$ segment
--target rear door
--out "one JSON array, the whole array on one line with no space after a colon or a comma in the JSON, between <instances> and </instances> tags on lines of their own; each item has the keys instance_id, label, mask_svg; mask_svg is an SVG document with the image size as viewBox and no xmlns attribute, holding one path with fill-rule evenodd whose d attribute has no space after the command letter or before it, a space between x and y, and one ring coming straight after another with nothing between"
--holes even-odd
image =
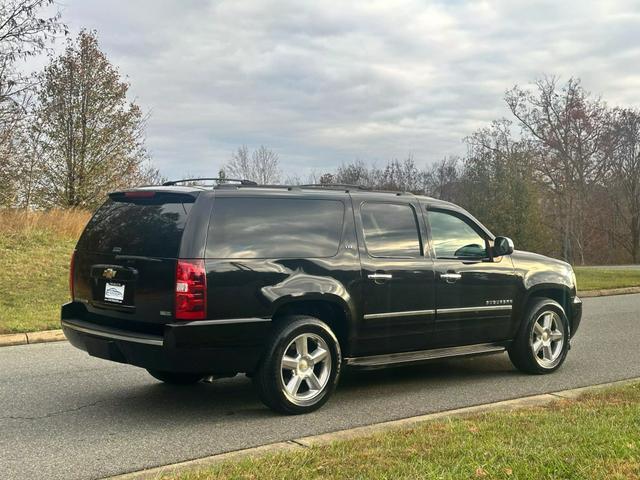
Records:
<instances>
[{"instance_id":1,"label":"rear door","mask_svg":"<svg viewBox=\"0 0 640 480\"><path fill-rule=\"evenodd\" d=\"M352 239L353 233L347 231L347 223L353 231L353 223L343 221L347 212L343 199L319 192L315 196L293 192L255 196L217 190L207 237L206 259L209 317L215 319L271 317L280 302L294 299L301 296L323 292L329 297L344 296L341 285L348 285L355 273L348 271L357 264L351 250L341 249L341 238Z\"/></svg>"},{"instance_id":2,"label":"rear door","mask_svg":"<svg viewBox=\"0 0 640 480\"><path fill-rule=\"evenodd\" d=\"M434 281L432 260L425 252L418 205L400 199L388 201L371 200L354 192L353 199L358 214L357 219L360 244L360 253L362 272L362 319L359 326L360 355L368 355L425 349L429 344L435 311Z\"/></svg>"},{"instance_id":3,"label":"rear door","mask_svg":"<svg viewBox=\"0 0 640 480\"><path fill-rule=\"evenodd\" d=\"M174 305L176 264L187 219L196 199L196 194L177 193L162 191L137 190L112 194L93 216L82 235L76 247L74 300L85 304L89 312L108 318L153 323L166 323L172 319Z\"/></svg>"},{"instance_id":4,"label":"rear door","mask_svg":"<svg viewBox=\"0 0 640 480\"><path fill-rule=\"evenodd\" d=\"M434 258L436 289L436 313L434 345L440 347L485 343L508 339L511 333L512 321L512 306L517 290L517 282L512 262L509 257L491 258L489 249L491 245L489 236L477 223L459 210L440 208L428 208L427 215Z\"/></svg>"}]
</instances>

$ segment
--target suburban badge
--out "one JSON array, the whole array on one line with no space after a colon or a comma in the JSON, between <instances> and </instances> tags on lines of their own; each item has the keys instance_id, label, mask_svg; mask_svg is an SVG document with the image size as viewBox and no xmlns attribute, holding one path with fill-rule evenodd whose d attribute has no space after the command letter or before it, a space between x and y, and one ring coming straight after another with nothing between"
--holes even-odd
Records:
<instances>
[{"instance_id":1,"label":"suburban badge","mask_svg":"<svg viewBox=\"0 0 640 480\"><path fill-rule=\"evenodd\" d=\"M499 300L487 300L485 304L490 306L493 305L510 305L512 304L512 300L510 299L501 299Z\"/></svg>"}]
</instances>

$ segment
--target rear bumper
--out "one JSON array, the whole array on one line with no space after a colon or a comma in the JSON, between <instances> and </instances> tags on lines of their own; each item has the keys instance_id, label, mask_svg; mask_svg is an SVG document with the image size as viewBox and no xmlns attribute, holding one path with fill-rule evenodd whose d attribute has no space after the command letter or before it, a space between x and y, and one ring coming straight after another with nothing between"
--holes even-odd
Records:
<instances>
[{"instance_id":1,"label":"rear bumper","mask_svg":"<svg viewBox=\"0 0 640 480\"><path fill-rule=\"evenodd\" d=\"M572 297L571 308L571 319L570 317L571 325L571 337L573 337L578 329L581 322L582 316L583 306L582 301L578 296Z\"/></svg>"},{"instance_id":2,"label":"rear bumper","mask_svg":"<svg viewBox=\"0 0 640 480\"><path fill-rule=\"evenodd\" d=\"M76 315L70 315L75 309L68 304L63 307L61 324L64 334L72 345L96 357L149 369L177 372L194 372L206 374L231 374L239 372L251 372L255 370L262 354L264 341L270 328L271 320L258 318L192 322L165 325L163 335L155 335L130 331L98 324Z\"/></svg>"}]
</instances>

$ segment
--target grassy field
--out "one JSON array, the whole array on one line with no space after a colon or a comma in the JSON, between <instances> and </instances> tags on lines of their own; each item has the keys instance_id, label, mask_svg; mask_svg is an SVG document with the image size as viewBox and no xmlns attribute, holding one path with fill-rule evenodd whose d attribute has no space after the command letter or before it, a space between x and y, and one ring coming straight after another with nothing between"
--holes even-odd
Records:
<instances>
[{"instance_id":1,"label":"grassy field","mask_svg":"<svg viewBox=\"0 0 640 480\"><path fill-rule=\"evenodd\" d=\"M0 334L42 330L59 328L59 318L60 306L69 299L68 284L68 271L71 252L75 246L76 240L89 217L88 213L73 211L41 213L29 213L10 211L0 211L0 292Z\"/></svg>"},{"instance_id":2,"label":"grassy field","mask_svg":"<svg viewBox=\"0 0 640 480\"><path fill-rule=\"evenodd\" d=\"M89 218L89 213L81 211L24 212L0 209L0 305L0 333L13 333L58 328L60 305L68 300L68 268L71 253L78 237ZM586 290L634 286L640 286L640 270L583 269L578 267L576 271L579 289Z\"/></svg>"},{"instance_id":3,"label":"grassy field","mask_svg":"<svg viewBox=\"0 0 640 480\"><path fill-rule=\"evenodd\" d=\"M547 406L509 412L497 412L477 415L472 417L428 422L412 428L395 430L355 440L340 441L329 445L221 464L212 468L163 478L177 480L232 479L429 479L454 479L475 478L498 479L640 479L640 383L583 397L573 401L566 400Z\"/></svg>"},{"instance_id":4,"label":"grassy field","mask_svg":"<svg viewBox=\"0 0 640 480\"><path fill-rule=\"evenodd\" d=\"M600 268L587 268L575 267L576 276L579 290L583 291L592 290L618 288L625 287L640 286L640 268L636 269L607 269L606 267Z\"/></svg>"}]
</instances>

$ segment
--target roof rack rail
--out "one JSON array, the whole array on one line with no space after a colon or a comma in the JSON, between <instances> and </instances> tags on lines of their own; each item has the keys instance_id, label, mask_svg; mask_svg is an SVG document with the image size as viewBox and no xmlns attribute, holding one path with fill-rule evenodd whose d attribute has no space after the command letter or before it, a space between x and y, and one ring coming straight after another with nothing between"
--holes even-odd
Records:
<instances>
[{"instance_id":1,"label":"roof rack rail","mask_svg":"<svg viewBox=\"0 0 640 480\"><path fill-rule=\"evenodd\" d=\"M292 190L296 189L298 190L301 188L297 185L270 184L263 184L251 183L247 184L245 183L241 184L225 183L220 183L214 187L215 189L236 188L241 188L246 187L251 188L274 189L278 188Z\"/></svg>"},{"instance_id":2,"label":"roof rack rail","mask_svg":"<svg viewBox=\"0 0 640 480\"><path fill-rule=\"evenodd\" d=\"M365 190L369 190L368 188L361 185L340 183L334 183L322 184L314 183L312 184L307 184L297 185L301 188L327 188L352 189Z\"/></svg>"},{"instance_id":3,"label":"roof rack rail","mask_svg":"<svg viewBox=\"0 0 640 480\"><path fill-rule=\"evenodd\" d=\"M242 185L248 185L255 186L258 184L254 181L243 179L226 178L214 177L200 177L198 178L192 178L176 180L168 181L163 183L163 186L173 186L179 183L182 183L198 181L216 181L220 183L231 182L237 182Z\"/></svg>"}]
</instances>

